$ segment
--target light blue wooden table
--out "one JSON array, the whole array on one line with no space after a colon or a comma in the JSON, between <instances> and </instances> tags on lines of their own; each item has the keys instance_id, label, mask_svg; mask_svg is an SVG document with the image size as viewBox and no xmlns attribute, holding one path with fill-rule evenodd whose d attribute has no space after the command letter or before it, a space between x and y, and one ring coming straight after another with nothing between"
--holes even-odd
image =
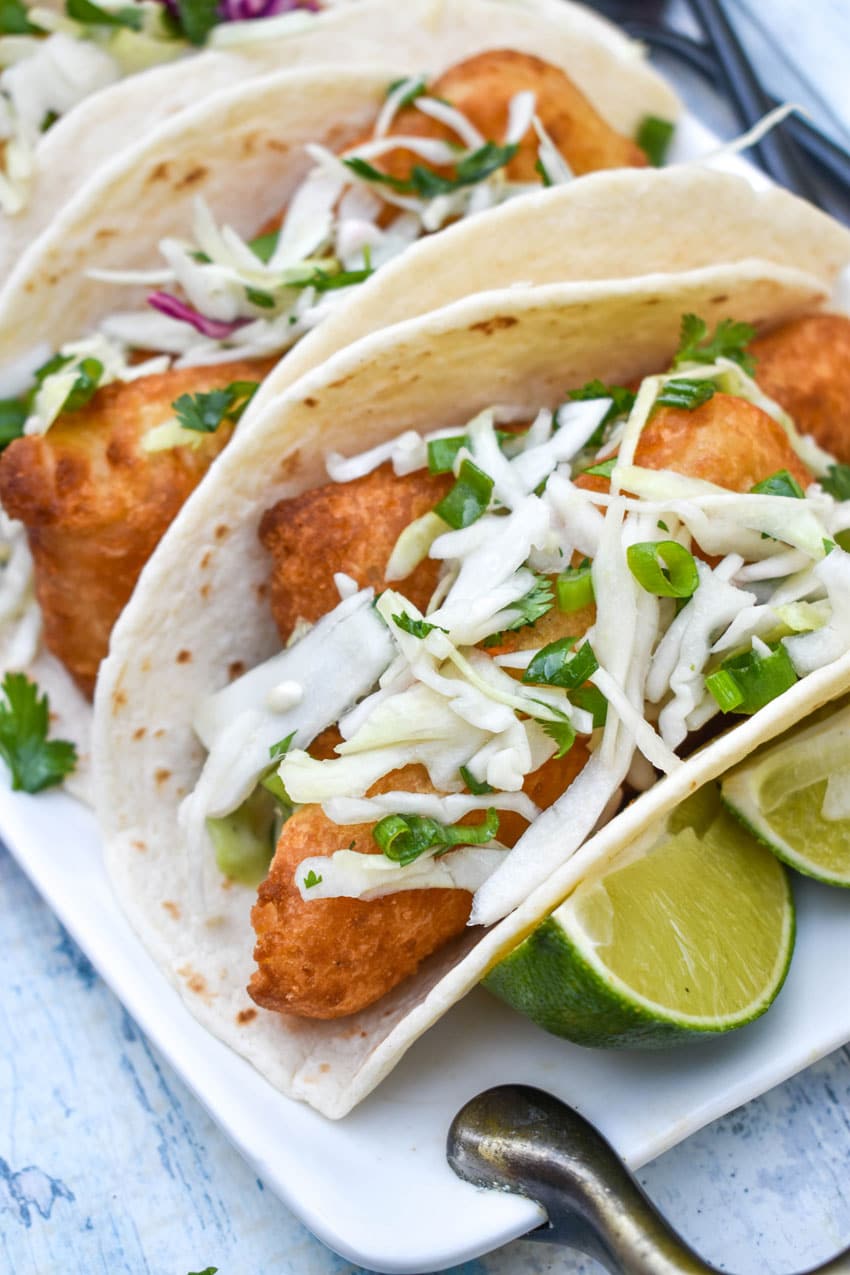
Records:
<instances>
[{"instance_id":1,"label":"light blue wooden table","mask_svg":"<svg viewBox=\"0 0 850 1275\"><path fill-rule=\"evenodd\" d=\"M134 1025L4 850L0 850L0 912L4 974L0 984L0 1275L181 1275L215 1265L225 1275L352 1275L357 1269L332 1254L311 1237L257 1179ZM690 1139L646 1168L640 1176L647 1190L695 1247L722 1268L748 1275L773 1275L805 1268L850 1242L850 1053L846 1049ZM806 102L846 145L850 136L850 101L845 84L850 42L850 9L843 0L774 0L769 7L747 0L757 20L741 29L759 43L759 56L774 93ZM594 1275L600 1268L576 1255L520 1241L486 1258L456 1268L456 1275ZM681 82L704 119L728 135L730 118L696 83ZM824 970L837 996L849 996L847 970ZM793 85L790 57L799 58L808 83ZM758 33L770 12L769 43Z\"/></svg>"}]
</instances>

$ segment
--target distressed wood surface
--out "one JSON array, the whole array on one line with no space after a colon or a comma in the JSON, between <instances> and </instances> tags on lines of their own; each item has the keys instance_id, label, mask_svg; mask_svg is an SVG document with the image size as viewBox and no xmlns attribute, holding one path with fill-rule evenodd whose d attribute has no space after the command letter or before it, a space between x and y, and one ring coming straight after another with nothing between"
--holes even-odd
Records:
<instances>
[{"instance_id":1,"label":"distressed wood surface","mask_svg":"<svg viewBox=\"0 0 850 1275\"><path fill-rule=\"evenodd\" d=\"M4 963L0 1005L0 1275L182 1275L214 1265L225 1275L354 1275L356 1269L317 1243L253 1174L144 1038L4 850L0 849L0 902ZM808 1267L850 1241L850 1053L846 1049L689 1139L641 1172L645 1188L694 1246L719 1267L746 1275L774 1275ZM850 11L845 0L775 0L769 7L739 0L731 6L774 94L805 101L836 137L847 143L850 115L845 66L850 43ZM456 1275L596 1275L601 1268L575 1255L520 1241L486 1258L457 1268ZM735 131L729 114L699 83L679 80L692 107L725 136ZM847 970L823 971L838 996L849 996Z\"/></svg>"},{"instance_id":2,"label":"distressed wood surface","mask_svg":"<svg viewBox=\"0 0 850 1275\"><path fill-rule=\"evenodd\" d=\"M17 1275L183 1275L215 1264L224 1275L352 1275L356 1269L317 1243L244 1164L167 1065L163 1063L5 851L0 851L0 915L3 919L5 975L0 992L0 1271ZM691 1138L640 1173L646 1189L693 1244L722 1267L747 1275L772 1275L809 1266L850 1239L850 1052L844 1049L785 1085ZM572 1254L520 1241L489 1257L457 1268L458 1275L590 1275L600 1268ZM847 995L846 971L832 971L837 995Z\"/></svg>"}]
</instances>

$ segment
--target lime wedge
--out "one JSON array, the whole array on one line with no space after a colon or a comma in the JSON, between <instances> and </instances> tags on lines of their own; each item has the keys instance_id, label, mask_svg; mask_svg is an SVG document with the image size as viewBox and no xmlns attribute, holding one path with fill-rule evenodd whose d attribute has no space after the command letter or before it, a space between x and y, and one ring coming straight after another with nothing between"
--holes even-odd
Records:
<instances>
[{"instance_id":1,"label":"lime wedge","mask_svg":"<svg viewBox=\"0 0 850 1275\"><path fill-rule=\"evenodd\" d=\"M826 883L850 888L850 705L820 718L804 730L786 735L725 777L721 788L723 801L741 821L781 859L799 871Z\"/></svg>"},{"instance_id":2,"label":"lime wedge","mask_svg":"<svg viewBox=\"0 0 850 1275\"><path fill-rule=\"evenodd\" d=\"M788 880L781 864L723 808L714 784L698 792L661 827L652 830L600 874L587 880L484 978L486 987L549 1032L589 1046L655 1048L741 1027L766 1011L782 987L794 945L794 911Z\"/></svg>"}]
</instances>

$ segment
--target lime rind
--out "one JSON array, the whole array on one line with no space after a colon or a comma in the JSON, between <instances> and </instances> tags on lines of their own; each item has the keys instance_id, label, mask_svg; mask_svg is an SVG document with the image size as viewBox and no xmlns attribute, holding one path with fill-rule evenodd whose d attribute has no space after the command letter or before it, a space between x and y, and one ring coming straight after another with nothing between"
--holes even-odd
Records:
<instances>
[{"instance_id":1,"label":"lime rind","mask_svg":"<svg viewBox=\"0 0 850 1275\"><path fill-rule=\"evenodd\" d=\"M690 1014L681 1007L681 968L672 980L667 1004L641 992L641 968L665 949L655 933L644 946L630 927L641 913L639 901L632 910L629 890L614 891L613 909L620 908L621 935L627 939L626 946L614 944L608 916L608 889L597 888L619 872L622 859L596 881L587 882L490 971L483 982L489 990L549 1032L590 1047L657 1049L723 1034L754 1021L766 1011L780 991L788 971L795 938L795 916L789 881L782 865L724 813L707 828L682 830L681 820L671 836L670 824L655 845L668 848L668 860L658 882L647 876L651 890L674 894L666 889L678 855L684 851L693 870L694 850L727 849L733 868L740 862L748 869L741 876L743 895L731 891L730 908L719 907L721 931L694 964L694 1000L713 1000L715 980L720 979L729 1011ZM688 901L681 910L670 912L670 927L678 941L681 930L683 960L694 935L706 935L706 912L687 934ZM622 959L624 951L637 955L635 985L625 980L602 955ZM759 920L762 906L767 919L767 946L747 949L752 923ZM737 950L732 934L740 935L747 977L741 978L728 954ZM723 899L707 885L706 901ZM662 970L654 985L665 986L666 972ZM714 788L714 810L721 810ZM745 1003L734 1004L739 990Z\"/></svg>"},{"instance_id":2,"label":"lime rind","mask_svg":"<svg viewBox=\"0 0 850 1275\"><path fill-rule=\"evenodd\" d=\"M722 803L749 833L786 865L803 875L829 886L850 889L850 864L844 872L829 871L815 859L792 846L773 829L761 813L757 804L742 794L739 789L727 786L725 780L722 791Z\"/></svg>"}]
</instances>

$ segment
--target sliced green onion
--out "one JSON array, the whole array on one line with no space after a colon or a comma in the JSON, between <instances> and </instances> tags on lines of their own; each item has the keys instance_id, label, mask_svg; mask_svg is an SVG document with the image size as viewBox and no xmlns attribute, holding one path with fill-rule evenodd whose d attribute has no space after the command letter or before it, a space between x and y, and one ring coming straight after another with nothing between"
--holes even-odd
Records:
<instances>
[{"instance_id":1,"label":"sliced green onion","mask_svg":"<svg viewBox=\"0 0 850 1275\"><path fill-rule=\"evenodd\" d=\"M592 714L593 718L593 725L595 729L604 726L607 718L608 702L600 690L595 685L587 685L576 688L570 695L570 700L573 705Z\"/></svg>"},{"instance_id":2,"label":"sliced green onion","mask_svg":"<svg viewBox=\"0 0 850 1275\"><path fill-rule=\"evenodd\" d=\"M495 791L493 787L484 781L479 781L474 777L466 766L462 766L458 769L463 782L471 794L476 796L489 794Z\"/></svg>"},{"instance_id":3,"label":"sliced green onion","mask_svg":"<svg viewBox=\"0 0 850 1275\"><path fill-rule=\"evenodd\" d=\"M659 167L663 164L674 132L675 123L652 115L645 115L641 121L637 131L636 140L637 144L644 152L652 166Z\"/></svg>"},{"instance_id":4,"label":"sliced green onion","mask_svg":"<svg viewBox=\"0 0 850 1275\"><path fill-rule=\"evenodd\" d=\"M428 465L429 472L433 475L441 474L452 471L459 451L468 442L466 434L452 437L430 440L427 445Z\"/></svg>"},{"instance_id":5,"label":"sliced green onion","mask_svg":"<svg viewBox=\"0 0 850 1275\"><path fill-rule=\"evenodd\" d=\"M678 378L667 382L662 391L655 400L655 406L668 406L684 410L691 411L704 404L712 398L716 390L714 383L708 379L696 379Z\"/></svg>"},{"instance_id":6,"label":"sliced green onion","mask_svg":"<svg viewBox=\"0 0 850 1275\"><path fill-rule=\"evenodd\" d=\"M675 540L657 542L642 542L629 546L627 550L627 563L632 574L639 584L648 592L658 596L680 598L690 598L700 583L694 556Z\"/></svg>"},{"instance_id":7,"label":"sliced green onion","mask_svg":"<svg viewBox=\"0 0 850 1275\"><path fill-rule=\"evenodd\" d=\"M589 643L585 642L578 650L573 651L576 637L565 637L547 645L534 657L523 675L523 683L551 685L568 690L572 690L582 685L600 667Z\"/></svg>"},{"instance_id":8,"label":"sliced green onion","mask_svg":"<svg viewBox=\"0 0 850 1275\"><path fill-rule=\"evenodd\" d=\"M467 458L461 464L458 479L451 490L447 494L435 507L434 512L454 529L462 529L472 524L485 512L489 504L494 484L493 479Z\"/></svg>"},{"instance_id":9,"label":"sliced green onion","mask_svg":"<svg viewBox=\"0 0 850 1275\"><path fill-rule=\"evenodd\" d=\"M446 826L431 818L425 816L392 814L384 817L373 827L372 837L387 858L404 866L412 862L428 851L434 849L439 855L455 845L478 845L485 844L496 836L499 826L499 816L494 808L488 808L483 824L472 826L457 825L452 827Z\"/></svg>"},{"instance_id":10,"label":"sliced green onion","mask_svg":"<svg viewBox=\"0 0 850 1275\"><path fill-rule=\"evenodd\" d=\"M750 487L750 493L755 494L762 494L801 499L805 499L805 494L799 483L787 469L783 469Z\"/></svg>"},{"instance_id":11,"label":"sliced green onion","mask_svg":"<svg viewBox=\"0 0 850 1275\"><path fill-rule=\"evenodd\" d=\"M558 576L556 583L557 606L561 612L572 613L582 609L594 602L594 592L590 562L586 559L579 567L569 568Z\"/></svg>"},{"instance_id":12,"label":"sliced green onion","mask_svg":"<svg viewBox=\"0 0 850 1275\"><path fill-rule=\"evenodd\" d=\"M405 610L400 615L392 615L393 622L402 630L415 637L423 639L436 629L444 633L449 631L441 626L429 623L422 619L414 619Z\"/></svg>"},{"instance_id":13,"label":"sliced green onion","mask_svg":"<svg viewBox=\"0 0 850 1275\"><path fill-rule=\"evenodd\" d=\"M734 712L749 715L757 711L795 684L798 678L786 648L780 642L770 645L770 654L764 657L751 650L723 661L719 669L706 677L706 686L723 712Z\"/></svg>"}]
</instances>

